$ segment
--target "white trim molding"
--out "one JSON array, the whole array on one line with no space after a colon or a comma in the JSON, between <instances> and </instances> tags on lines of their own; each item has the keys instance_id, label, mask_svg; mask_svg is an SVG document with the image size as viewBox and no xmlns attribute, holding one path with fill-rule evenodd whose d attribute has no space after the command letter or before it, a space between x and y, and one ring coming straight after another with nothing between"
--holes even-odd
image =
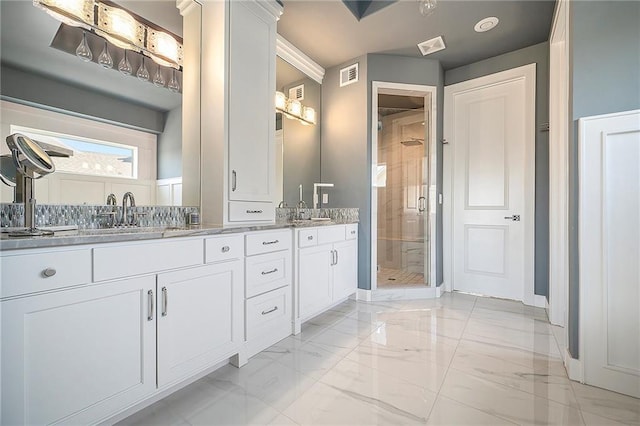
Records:
<instances>
[{"instance_id":1,"label":"white trim molding","mask_svg":"<svg viewBox=\"0 0 640 426\"><path fill-rule=\"evenodd\" d=\"M358 289L357 296L357 300L369 302L403 300L430 299L440 298L442 294L441 287L429 287L423 286L421 287L412 287L374 290Z\"/></svg>"},{"instance_id":2,"label":"white trim molding","mask_svg":"<svg viewBox=\"0 0 640 426\"><path fill-rule=\"evenodd\" d=\"M569 379L580 382L580 383L584 383L583 378L583 367L582 363L580 359L573 358L567 348L564 351L564 365Z\"/></svg>"},{"instance_id":3,"label":"white trim molding","mask_svg":"<svg viewBox=\"0 0 640 426\"><path fill-rule=\"evenodd\" d=\"M436 247L436 228L437 186L436 125L439 112L437 108L437 88L433 86L375 81L372 82L371 107L371 197L371 288L374 293L377 289L377 236L378 211L377 207L378 199L377 194L376 179L378 160L378 120L376 119L378 112L378 93L406 96L425 97L425 117L429 127L429 135L427 152L428 158L427 198L428 226L427 234L428 246L425 242L429 255L429 271L427 284L423 288L429 291L435 288L436 280L436 263L435 259ZM381 290L386 292L390 290Z\"/></svg>"},{"instance_id":4,"label":"white trim molding","mask_svg":"<svg viewBox=\"0 0 640 426\"><path fill-rule=\"evenodd\" d=\"M279 34L277 34L276 41L276 54L281 58L308 76L313 80L320 84L322 84L325 72L325 69L296 47Z\"/></svg>"},{"instance_id":5,"label":"white trim molding","mask_svg":"<svg viewBox=\"0 0 640 426\"><path fill-rule=\"evenodd\" d=\"M565 0L557 0L550 41L549 142L549 305L548 312L550 323L565 327L567 323L568 277L568 163L568 128L570 120L568 107L569 91L569 1Z\"/></svg>"}]
</instances>

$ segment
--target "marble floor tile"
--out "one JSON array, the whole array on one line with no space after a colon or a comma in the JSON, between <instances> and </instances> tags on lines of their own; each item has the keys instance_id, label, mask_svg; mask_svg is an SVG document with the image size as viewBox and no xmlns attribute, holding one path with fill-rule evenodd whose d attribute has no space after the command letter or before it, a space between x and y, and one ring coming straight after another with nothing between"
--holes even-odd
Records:
<instances>
[{"instance_id":1,"label":"marble floor tile","mask_svg":"<svg viewBox=\"0 0 640 426\"><path fill-rule=\"evenodd\" d=\"M159 401L115 424L121 426L186 426L190 424L183 418L172 410L170 406L163 401Z\"/></svg>"},{"instance_id":2,"label":"marble floor tile","mask_svg":"<svg viewBox=\"0 0 640 426\"><path fill-rule=\"evenodd\" d=\"M299 424L295 422L291 419L283 414L279 414L279 415L267 425L272 426L299 426Z\"/></svg>"},{"instance_id":3,"label":"marble floor tile","mask_svg":"<svg viewBox=\"0 0 640 426\"><path fill-rule=\"evenodd\" d=\"M375 404L392 412L403 413L408 419L419 419L422 423L426 420L436 398L436 393L429 390L422 386L399 379L395 375L386 373L352 361L344 359L322 377L321 382L339 391L362 401Z\"/></svg>"},{"instance_id":4,"label":"marble floor tile","mask_svg":"<svg viewBox=\"0 0 640 426\"><path fill-rule=\"evenodd\" d=\"M489 309L477 307L471 312L470 320L498 327L503 327L520 331L548 334L552 334L552 327L546 319L536 318L510 312L498 311L494 311Z\"/></svg>"},{"instance_id":5,"label":"marble floor tile","mask_svg":"<svg viewBox=\"0 0 640 426\"><path fill-rule=\"evenodd\" d=\"M415 317L396 318L387 320L385 326L387 330L391 330L395 329L414 333L418 333L422 335L437 335L457 340L461 338L467 324L467 320L463 320L425 316L413 316Z\"/></svg>"},{"instance_id":6,"label":"marble floor tile","mask_svg":"<svg viewBox=\"0 0 640 426\"><path fill-rule=\"evenodd\" d=\"M346 317L341 321L333 325L330 329L343 333L347 334L351 336L357 337L361 340L366 338L372 334L382 323L375 323L359 321L354 318Z\"/></svg>"},{"instance_id":7,"label":"marble floor tile","mask_svg":"<svg viewBox=\"0 0 640 426\"><path fill-rule=\"evenodd\" d=\"M343 358L345 354L337 353L330 348L318 345L308 342L299 347L296 351L286 353L276 359L277 362L294 369L311 377L319 379Z\"/></svg>"},{"instance_id":8,"label":"marble floor tile","mask_svg":"<svg viewBox=\"0 0 640 426\"><path fill-rule=\"evenodd\" d=\"M389 425L412 424L423 424L422 419L388 404L384 404L374 399L368 399L359 394L343 391L318 381L312 388L285 410L283 414L302 425Z\"/></svg>"},{"instance_id":9,"label":"marble floor tile","mask_svg":"<svg viewBox=\"0 0 640 426\"><path fill-rule=\"evenodd\" d=\"M504 327L497 326L470 319L467 324L462 337L463 339L514 347L534 352L559 358L561 357L555 338L552 334L523 331Z\"/></svg>"},{"instance_id":10,"label":"marble floor tile","mask_svg":"<svg viewBox=\"0 0 640 426\"><path fill-rule=\"evenodd\" d=\"M432 354L425 351L399 351L389 350L382 347L359 346L345 358L385 373L394 375L399 379L422 386L436 393L440 389L448 368L445 361L442 365L432 361Z\"/></svg>"},{"instance_id":11,"label":"marble floor tile","mask_svg":"<svg viewBox=\"0 0 640 426\"><path fill-rule=\"evenodd\" d=\"M598 415L598 416L627 424L640 425L640 399L635 398L606 390L592 386L585 385L575 382L571 382L579 404L582 411Z\"/></svg>"},{"instance_id":12,"label":"marble floor tile","mask_svg":"<svg viewBox=\"0 0 640 426\"><path fill-rule=\"evenodd\" d=\"M450 368L440 391L441 395L501 418L522 425L534 424L557 425L584 425L579 409L561 404L524 392L470 375L454 369Z\"/></svg>"},{"instance_id":13,"label":"marble floor tile","mask_svg":"<svg viewBox=\"0 0 640 426\"><path fill-rule=\"evenodd\" d=\"M583 410L581 413L586 426L622 426L626 424L624 423L616 422L616 421L593 414Z\"/></svg>"},{"instance_id":14,"label":"marble floor tile","mask_svg":"<svg viewBox=\"0 0 640 426\"><path fill-rule=\"evenodd\" d=\"M548 319L544 309L525 305L521 302L503 299L488 297L477 297L475 308L487 308L496 311L513 312L511 313L521 314L540 319Z\"/></svg>"},{"instance_id":15,"label":"marble floor tile","mask_svg":"<svg viewBox=\"0 0 640 426\"><path fill-rule=\"evenodd\" d=\"M564 370L560 371L547 367L541 363L536 365L525 366L509 362L505 360L484 355L458 348L450 367L486 380L497 383L566 405L579 408L570 382Z\"/></svg>"},{"instance_id":16,"label":"marble floor tile","mask_svg":"<svg viewBox=\"0 0 640 426\"><path fill-rule=\"evenodd\" d=\"M333 328L331 328L316 335L308 340L308 342L322 347L332 352L340 354L344 356L356 347L364 339L356 335L348 334L337 330Z\"/></svg>"},{"instance_id":17,"label":"marble floor tile","mask_svg":"<svg viewBox=\"0 0 640 426\"><path fill-rule=\"evenodd\" d=\"M516 424L476 409L457 402L440 395L437 399L426 424L432 426L447 426L458 425L462 426L483 425L491 426L506 425L514 425Z\"/></svg>"},{"instance_id":18,"label":"marble floor tile","mask_svg":"<svg viewBox=\"0 0 640 426\"><path fill-rule=\"evenodd\" d=\"M240 387L237 388L227 393L220 398L214 401L209 405L187 417L187 421L194 426L199 425L207 426L214 425L251 425L268 424L277 418L280 413Z\"/></svg>"}]
</instances>

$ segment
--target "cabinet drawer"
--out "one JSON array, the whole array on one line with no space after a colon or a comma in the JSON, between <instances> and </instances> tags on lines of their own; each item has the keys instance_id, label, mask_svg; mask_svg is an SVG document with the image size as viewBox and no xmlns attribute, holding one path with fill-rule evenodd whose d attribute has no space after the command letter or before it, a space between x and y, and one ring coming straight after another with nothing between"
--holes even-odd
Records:
<instances>
[{"instance_id":1,"label":"cabinet drawer","mask_svg":"<svg viewBox=\"0 0 640 426\"><path fill-rule=\"evenodd\" d=\"M317 229L306 229L298 231L298 244L299 248L309 247L317 245L318 239L318 233Z\"/></svg>"},{"instance_id":2,"label":"cabinet drawer","mask_svg":"<svg viewBox=\"0 0 640 426\"><path fill-rule=\"evenodd\" d=\"M234 235L232 236L209 238L205 240L205 263L209 263L228 260L238 259L244 256L243 235Z\"/></svg>"},{"instance_id":3,"label":"cabinet drawer","mask_svg":"<svg viewBox=\"0 0 640 426\"><path fill-rule=\"evenodd\" d=\"M81 250L59 250L43 253L6 255L1 258L1 276L0 297L2 298L84 284L91 283L91 252L88 248Z\"/></svg>"},{"instance_id":4,"label":"cabinet drawer","mask_svg":"<svg viewBox=\"0 0 640 426\"><path fill-rule=\"evenodd\" d=\"M289 285L291 282L291 251L283 251L246 258L246 271L245 275L246 285L246 297L249 298L272 290L280 287Z\"/></svg>"},{"instance_id":5,"label":"cabinet drawer","mask_svg":"<svg viewBox=\"0 0 640 426\"><path fill-rule=\"evenodd\" d=\"M99 281L117 278L157 272L203 264L204 253L202 239L182 239L171 241L160 241L127 245L120 245L94 248L93 256L94 276L94 281Z\"/></svg>"},{"instance_id":6,"label":"cabinet drawer","mask_svg":"<svg viewBox=\"0 0 640 426\"><path fill-rule=\"evenodd\" d=\"M318 236L318 244L324 244L337 242L345 240L345 225L339 225L337 226L328 226L317 228Z\"/></svg>"},{"instance_id":7,"label":"cabinet drawer","mask_svg":"<svg viewBox=\"0 0 640 426\"><path fill-rule=\"evenodd\" d=\"M229 201L229 222L242 222L265 221L275 221L275 208L272 202L255 202Z\"/></svg>"},{"instance_id":8,"label":"cabinet drawer","mask_svg":"<svg viewBox=\"0 0 640 426\"><path fill-rule=\"evenodd\" d=\"M346 234L345 239L347 240L356 239L358 235L358 225L359 224L356 223L352 224L347 224L345 227Z\"/></svg>"},{"instance_id":9,"label":"cabinet drawer","mask_svg":"<svg viewBox=\"0 0 640 426\"><path fill-rule=\"evenodd\" d=\"M283 250L287 250L291 248L291 232L288 228L284 230L272 231L266 232L252 233L245 235L246 251L246 255L250 256L258 254L273 252Z\"/></svg>"},{"instance_id":10,"label":"cabinet drawer","mask_svg":"<svg viewBox=\"0 0 640 426\"><path fill-rule=\"evenodd\" d=\"M246 327L247 333L246 337L247 341L261 337L262 333L267 333L272 329L288 323L290 319L290 296L291 288L287 286L247 300L246 303Z\"/></svg>"}]
</instances>

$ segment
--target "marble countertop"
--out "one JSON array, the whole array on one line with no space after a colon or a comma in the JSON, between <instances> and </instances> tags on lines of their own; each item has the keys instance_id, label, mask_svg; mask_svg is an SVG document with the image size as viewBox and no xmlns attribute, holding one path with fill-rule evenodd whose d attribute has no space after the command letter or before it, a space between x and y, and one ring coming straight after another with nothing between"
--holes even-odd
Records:
<instances>
[{"instance_id":1,"label":"marble countertop","mask_svg":"<svg viewBox=\"0 0 640 426\"><path fill-rule=\"evenodd\" d=\"M62 231L56 231L52 236L22 237L10 237L5 231L0 236L0 251L9 250L54 247L75 245L133 241L183 237L203 236L279 229L336 225L358 222L339 222L323 220L297 220L299 221L280 222L265 224L246 224L235 226L200 226L178 227L142 227L120 228L91 229Z\"/></svg>"}]
</instances>

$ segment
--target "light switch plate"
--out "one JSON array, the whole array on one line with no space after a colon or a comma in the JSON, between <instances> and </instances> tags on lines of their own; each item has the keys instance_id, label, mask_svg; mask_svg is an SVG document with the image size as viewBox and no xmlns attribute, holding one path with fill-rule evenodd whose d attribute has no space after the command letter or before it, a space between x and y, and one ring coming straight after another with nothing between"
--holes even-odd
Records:
<instances>
[{"instance_id":1,"label":"light switch plate","mask_svg":"<svg viewBox=\"0 0 640 426\"><path fill-rule=\"evenodd\" d=\"M326 193L325 192L322 196L322 201L323 205L324 203L328 203L329 201L328 194Z\"/></svg>"}]
</instances>

